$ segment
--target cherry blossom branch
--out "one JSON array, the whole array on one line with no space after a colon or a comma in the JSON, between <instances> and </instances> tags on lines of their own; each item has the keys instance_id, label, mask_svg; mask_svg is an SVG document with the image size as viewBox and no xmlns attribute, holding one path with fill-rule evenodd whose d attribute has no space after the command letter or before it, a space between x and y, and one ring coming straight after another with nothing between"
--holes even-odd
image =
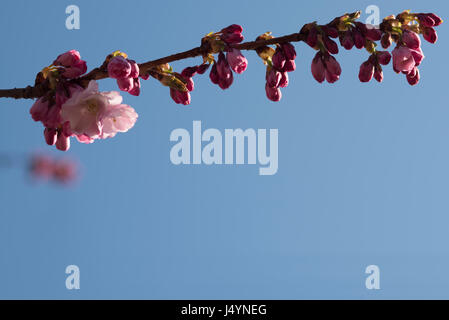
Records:
<instances>
[{"instance_id":1,"label":"cherry blossom branch","mask_svg":"<svg viewBox=\"0 0 449 320\"><path fill-rule=\"evenodd\" d=\"M189 50L154 60L139 64L140 72L142 74L148 73L151 68L164 64L205 55L208 53L205 48L200 46ZM297 32L289 35L264 40L260 40L229 45L230 47L241 50L254 50L269 45L280 44L294 42L305 41L305 36ZM37 85L35 86L28 86L24 88L4 89L0 89L0 98L29 99L38 98L44 96L48 89L45 85ZM103 63L102 67L95 68L87 74L75 80L80 83L85 83L91 80L101 80L109 77L106 67Z\"/></svg>"},{"instance_id":2,"label":"cherry blossom branch","mask_svg":"<svg viewBox=\"0 0 449 320\"><path fill-rule=\"evenodd\" d=\"M313 78L320 83L324 82L333 83L340 79L342 69L335 56L339 51L339 45L332 39L338 39L344 49L366 49L369 58L361 64L358 77L361 82L368 82L374 79L379 82L383 81L383 68L393 60L393 71L404 74L409 85L417 85L420 79L419 67L424 58L421 46L420 35L431 44L437 42L437 34L434 28L444 21L434 13L412 13L408 10L396 15L387 16L377 27L359 22L360 12L347 13L324 25L314 22L304 25L299 32L275 38L268 32L261 35L254 41L243 43L243 27L233 24L217 32L212 32L203 37L199 47L158 59L139 64L127 56L125 52L116 51L108 55L101 66L86 74L87 64L75 49L58 56L56 60L37 74L34 86L16 89L0 90L0 97L18 98L38 98L30 109L31 118L44 124L44 136L46 143L66 152L70 147L70 137L75 137L79 142L88 143L115 136L119 132L125 132L133 127L138 117L137 112L130 106L122 103L123 99L118 91L100 92L96 80L107 78L115 79L120 90L135 96L140 95L141 79L146 80L152 77L168 88L170 96L176 104L189 105L194 85L193 76L203 74L210 68L209 79L225 91L233 84L234 74L241 74L247 69L248 61L240 50L254 50L266 66L265 91L267 98L275 103L283 98L281 89L289 85L289 74L296 69L296 49L292 43L303 41L317 52L310 65ZM169 63L198 56L202 56L202 64L185 67L181 73L175 72ZM377 49L379 40L383 49L388 49L391 45L396 44L392 52Z\"/></svg>"}]
</instances>

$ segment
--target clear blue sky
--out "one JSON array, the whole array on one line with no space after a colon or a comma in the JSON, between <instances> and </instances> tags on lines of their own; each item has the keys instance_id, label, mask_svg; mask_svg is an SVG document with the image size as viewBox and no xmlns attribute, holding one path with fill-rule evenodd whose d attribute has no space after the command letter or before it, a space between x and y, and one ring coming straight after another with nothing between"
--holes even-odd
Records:
<instances>
[{"instance_id":1,"label":"clear blue sky","mask_svg":"<svg viewBox=\"0 0 449 320\"><path fill-rule=\"evenodd\" d=\"M397 298L449 298L449 156L449 111L447 95L448 23L437 28L440 38L437 44L422 43L426 58L421 66L421 84L410 88L405 79L386 67L384 83L361 84L357 77L359 65L367 58L367 52L342 50L337 57L344 69L340 80L333 85L316 83L309 70L314 51L303 44L297 45L297 67L280 103L267 101L264 90L264 66L254 52L248 52L249 66L243 76L236 76L234 85L225 92L210 83L208 76L195 77L196 87L189 108L173 104L166 89L153 80L144 82L140 98L123 93L125 101L137 110L139 118L131 132L89 146L73 142L69 153L83 165L83 179L73 188L30 184L20 169L0 171L0 298L81 298L208 299ZM77 48L91 69L101 64L107 54L117 49L142 62L194 47L206 33L234 23L242 24L248 41L269 30L278 36L298 31L302 24L316 20L324 23L347 11L364 10L369 5L378 5L383 17L409 8L416 12L434 12L447 19L449 6L446 1L257 1L224 1L215 10L208 1L128 1L30 1L3 1L0 16L2 47L0 51L0 88L21 87L33 83L35 74L62 52ZM191 128L193 120L200 120L206 128L279 128L279 170L275 176L259 176L257 166L173 166L169 159L171 131L176 128ZM61 153L45 145L40 124L33 122L28 113L32 100L0 100L0 151L20 153L42 150L61 157ZM65 268L72 263L81 268L81 291L68 291L65 287ZM365 287L365 266L377 264L381 271L381 291L368 291ZM65 8L74 3L81 9L81 30L67 31ZM112 79L99 82L101 90L118 90ZM172 64L177 69L200 62L200 58Z\"/></svg>"}]
</instances>

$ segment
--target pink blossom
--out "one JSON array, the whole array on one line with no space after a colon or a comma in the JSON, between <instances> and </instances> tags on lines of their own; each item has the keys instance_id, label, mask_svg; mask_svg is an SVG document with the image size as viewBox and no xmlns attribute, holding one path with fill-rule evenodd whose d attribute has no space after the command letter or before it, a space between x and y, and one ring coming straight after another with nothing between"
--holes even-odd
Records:
<instances>
[{"instance_id":1,"label":"pink blossom","mask_svg":"<svg viewBox=\"0 0 449 320\"><path fill-rule=\"evenodd\" d=\"M323 36L323 42L326 48L329 52L329 53L334 54L338 54L339 51L337 43L329 38L328 36Z\"/></svg>"},{"instance_id":2,"label":"pink blossom","mask_svg":"<svg viewBox=\"0 0 449 320\"><path fill-rule=\"evenodd\" d=\"M56 144L56 148L61 151L66 151L70 149L70 137L65 135L61 130L58 134Z\"/></svg>"},{"instance_id":3,"label":"pink blossom","mask_svg":"<svg viewBox=\"0 0 449 320\"><path fill-rule=\"evenodd\" d=\"M394 69L398 72L410 72L415 66L415 61L412 54L412 50L409 48L404 46L400 46L395 48L392 52Z\"/></svg>"},{"instance_id":4,"label":"pink blossom","mask_svg":"<svg viewBox=\"0 0 449 320\"><path fill-rule=\"evenodd\" d=\"M297 55L296 52L295 47L290 43L283 43L285 44L281 44L281 49L282 49L287 60L295 60Z\"/></svg>"},{"instance_id":5,"label":"pink blossom","mask_svg":"<svg viewBox=\"0 0 449 320\"><path fill-rule=\"evenodd\" d=\"M226 56L228 62L230 66L233 71L239 74L243 73L247 68L248 62L246 58L242 55L240 50L231 48L227 53Z\"/></svg>"},{"instance_id":6,"label":"pink blossom","mask_svg":"<svg viewBox=\"0 0 449 320\"><path fill-rule=\"evenodd\" d=\"M119 93L115 91L107 92L98 92L98 84L94 81L90 81L88 87L83 91L74 93L62 106L61 115L63 122L69 121L70 131L79 138L79 142L92 142L91 139L102 139L112 137L118 132L125 132L133 127L138 116L134 109L127 105L122 104L122 98Z\"/></svg>"}]
</instances>

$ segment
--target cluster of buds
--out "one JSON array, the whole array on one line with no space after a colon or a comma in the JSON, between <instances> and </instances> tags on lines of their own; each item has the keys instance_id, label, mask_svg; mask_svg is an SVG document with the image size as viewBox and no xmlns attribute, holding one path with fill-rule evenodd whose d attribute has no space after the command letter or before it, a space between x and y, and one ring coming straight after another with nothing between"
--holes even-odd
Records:
<instances>
[{"instance_id":1,"label":"cluster of buds","mask_svg":"<svg viewBox=\"0 0 449 320\"><path fill-rule=\"evenodd\" d=\"M297 55L295 48L291 43L283 43L281 44L277 44L275 48L267 46L260 47L256 49L257 53L267 67L266 74L265 92L268 99L276 102L281 100L282 96L281 88L287 87L289 83L289 78L288 73L296 70L295 60ZM257 37L256 41L272 39L273 37L270 32L268 32Z\"/></svg>"},{"instance_id":2,"label":"cluster of buds","mask_svg":"<svg viewBox=\"0 0 449 320\"><path fill-rule=\"evenodd\" d=\"M30 159L29 168L29 172L32 177L36 179L43 180L51 180L60 183L67 184L73 182L76 178L78 174L78 169L76 163L70 160L66 159L53 159L47 156L41 155L33 155Z\"/></svg>"},{"instance_id":3,"label":"cluster of buds","mask_svg":"<svg viewBox=\"0 0 449 320\"><path fill-rule=\"evenodd\" d=\"M405 11L397 16L392 15L384 19L378 27L356 21L360 16L360 12L345 15L336 18L327 25L318 25L314 23L305 25L300 32L308 45L319 51L312 62L312 73L315 79L319 82L326 80L331 83L339 79L341 69L337 61L330 55L338 53L337 44L331 38L339 38L341 46L348 50L352 49L354 46L359 49L365 48L371 55L360 67L359 78L361 82L369 82L373 77L380 83L383 79L383 71L381 65L388 65L392 57L388 51L376 51L376 41L380 41L383 48L387 49L394 41L398 44L392 52L393 60L393 68L396 73L405 73L409 84L414 85L419 82L419 72L418 67L424 57L421 48L419 34L423 34L424 39L432 43L436 43L437 37L434 27L441 24L443 20L434 14L412 13Z\"/></svg>"},{"instance_id":4,"label":"cluster of buds","mask_svg":"<svg viewBox=\"0 0 449 320\"><path fill-rule=\"evenodd\" d=\"M233 72L240 74L244 72L247 68L248 62L246 58L242 55L241 51L231 46L231 45L240 43L244 38L242 34L243 28L239 25L234 24L222 29L220 32L207 34L202 40L202 47L206 49L207 54L203 55L204 62L207 62L213 64L209 75L212 82L224 90L229 88L232 84L234 79ZM215 54L218 53L218 61L216 62L213 54Z\"/></svg>"},{"instance_id":5,"label":"cluster of buds","mask_svg":"<svg viewBox=\"0 0 449 320\"><path fill-rule=\"evenodd\" d=\"M420 79L420 73L418 67L424 58L419 35L422 34L424 39L431 43L437 42L437 34L434 28L443 22L441 18L432 13L410 13L410 11L405 11L398 15L386 17L379 27L384 31L381 41L383 48L388 48L394 41L397 47L392 51L393 59L393 70L397 73L401 73L405 74L407 80L410 85L416 85Z\"/></svg>"},{"instance_id":6,"label":"cluster of buds","mask_svg":"<svg viewBox=\"0 0 449 320\"><path fill-rule=\"evenodd\" d=\"M31 116L36 121L42 122L45 128L44 133L45 140L48 145L56 145L56 148L62 151L67 151L70 147L70 137L75 136L81 143L91 143L96 139L103 139L114 136L118 132L125 132L133 126L137 118L135 111L130 107L121 103L122 99L118 92L99 92L97 83L91 80L86 89L77 83L76 79L86 72L85 61L81 60L79 53L73 49L59 56L51 66L45 68L37 75L36 82L49 87L46 95L36 101L30 109Z\"/></svg>"},{"instance_id":7,"label":"cluster of buds","mask_svg":"<svg viewBox=\"0 0 449 320\"><path fill-rule=\"evenodd\" d=\"M78 51L72 50L60 55L51 65L43 69L36 77L36 84L45 84L49 89L45 96L37 100L29 110L33 120L42 122L45 128L44 133L45 141L50 145L56 145L56 148L63 151L67 151L70 147L70 135L68 126L64 124L61 115L62 106L74 93L82 90L82 87L69 81L70 79L79 77L87 71L86 61L82 60Z\"/></svg>"},{"instance_id":8,"label":"cluster of buds","mask_svg":"<svg viewBox=\"0 0 449 320\"><path fill-rule=\"evenodd\" d=\"M107 68L109 77L116 79L119 89L126 92L137 97L140 93L140 88L139 67L137 63L133 60L127 59L127 56L124 52L116 51L108 56L106 60L108 61Z\"/></svg>"}]
</instances>

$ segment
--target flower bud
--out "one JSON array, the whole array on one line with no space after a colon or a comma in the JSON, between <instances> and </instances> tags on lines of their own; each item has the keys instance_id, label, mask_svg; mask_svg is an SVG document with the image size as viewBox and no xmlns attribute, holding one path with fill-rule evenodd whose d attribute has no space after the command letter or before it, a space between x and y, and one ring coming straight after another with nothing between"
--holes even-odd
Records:
<instances>
[{"instance_id":1,"label":"flower bud","mask_svg":"<svg viewBox=\"0 0 449 320\"><path fill-rule=\"evenodd\" d=\"M282 71L290 72L295 71L296 67L295 60L286 60L284 67Z\"/></svg>"},{"instance_id":2,"label":"flower bud","mask_svg":"<svg viewBox=\"0 0 449 320\"><path fill-rule=\"evenodd\" d=\"M45 128L44 131L44 137L47 144L51 146L55 145L55 144L57 140L57 130L53 128Z\"/></svg>"},{"instance_id":3,"label":"flower bud","mask_svg":"<svg viewBox=\"0 0 449 320\"><path fill-rule=\"evenodd\" d=\"M108 70L109 77L116 79L122 79L126 78L130 76L132 70L132 66L131 65L124 57L120 56L115 56L117 57L112 58L109 63L107 68Z\"/></svg>"},{"instance_id":4,"label":"flower bud","mask_svg":"<svg viewBox=\"0 0 449 320\"><path fill-rule=\"evenodd\" d=\"M408 73L406 77L409 84L413 86L414 85L418 84L418 83L420 79L419 69L415 67L413 70Z\"/></svg>"},{"instance_id":5,"label":"flower bud","mask_svg":"<svg viewBox=\"0 0 449 320\"><path fill-rule=\"evenodd\" d=\"M297 55L296 52L295 47L290 43L283 43L285 44L281 44L281 48L287 60L295 60Z\"/></svg>"},{"instance_id":6,"label":"flower bud","mask_svg":"<svg viewBox=\"0 0 449 320\"><path fill-rule=\"evenodd\" d=\"M282 70L284 67L286 60L286 59L282 51L278 48L277 48L272 58L272 62L274 67L279 70Z\"/></svg>"},{"instance_id":7,"label":"flower bud","mask_svg":"<svg viewBox=\"0 0 449 320\"><path fill-rule=\"evenodd\" d=\"M340 38L340 43L346 50L350 50L353 48L354 44L352 33L350 30L347 30Z\"/></svg>"},{"instance_id":8,"label":"flower bud","mask_svg":"<svg viewBox=\"0 0 449 320\"><path fill-rule=\"evenodd\" d=\"M384 33L381 39L381 44L384 49L386 49L390 47L392 43L391 33Z\"/></svg>"},{"instance_id":9,"label":"flower bud","mask_svg":"<svg viewBox=\"0 0 449 320\"><path fill-rule=\"evenodd\" d=\"M425 40L431 43L436 43L438 39L438 37L435 29L431 27L425 27L423 30L423 36Z\"/></svg>"},{"instance_id":10,"label":"flower bud","mask_svg":"<svg viewBox=\"0 0 449 320\"><path fill-rule=\"evenodd\" d=\"M391 54L387 51L377 51L376 53L379 64L384 65L388 65L391 59Z\"/></svg>"},{"instance_id":11,"label":"flower bud","mask_svg":"<svg viewBox=\"0 0 449 320\"><path fill-rule=\"evenodd\" d=\"M368 60L369 61L365 61L360 67L359 74L359 80L362 82L368 82L372 79L374 72L374 65Z\"/></svg>"},{"instance_id":12,"label":"flower bud","mask_svg":"<svg viewBox=\"0 0 449 320\"><path fill-rule=\"evenodd\" d=\"M227 27L222 29L221 32L222 33L242 33L243 31L243 30L242 26L235 24L233 24Z\"/></svg>"},{"instance_id":13,"label":"flower bud","mask_svg":"<svg viewBox=\"0 0 449 320\"><path fill-rule=\"evenodd\" d=\"M282 72L282 76L279 83L279 87L282 87L283 88L288 86L289 82L289 77L287 72Z\"/></svg>"},{"instance_id":14,"label":"flower bud","mask_svg":"<svg viewBox=\"0 0 449 320\"><path fill-rule=\"evenodd\" d=\"M325 66L322 59L322 55L319 51L315 56L313 60L312 59L311 70L312 74L316 81L320 83L324 82L325 76Z\"/></svg>"},{"instance_id":15,"label":"flower bud","mask_svg":"<svg viewBox=\"0 0 449 320\"><path fill-rule=\"evenodd\" d=\"M374 77L380 84L383 80L383 73L382 68L377 68L377 66L374 73Z\"/></svg>"},{"instance_id":16,"label":"flower bud","mask_svg":"<svg viewBox=\"0 0 449 320\"><path fill-rule=\"evenodd\" d=\"M309 46L313 48L316 47L318 40L318 34L316 29L315 26L313 26L308 33L307 37L306 42Z\"/></svg>"},{"instance_id":17,"label":"flower bud","mask_svg":"<svg viewBox=\"0 0 449 320\"><path fill-rule=\"evenodd\" d=\"M65 151L69 150L70 146L70 138L66 136L61 132L58 135L56 143L56 147L58 150Z\"/></svg>"},{"instance_id":18,"label":"flower bud","mask_svg":"<svg viewBox=\"0 0 449 320\"><path fill-rule=\"evenodd\" d=\"M248 60L242 55L240 50L232 48L231 50L227 52L226 57L227 60L230 66L233 71L239 74L243 73L247 68Z\"/></svg>"},{"instance_id":19,"label":"flower bud","mask_svg":"<svg viewBox=\"0 0 449 320\"><path fill-rule=\"evenodd\" d=\"M338 54L338 52L339 52L337 43L329 38L330 37L324 36L323 38L323 42L328 51L332 54Z\"/></svg>"},{"instance_id":20,"label":"flower bud","mask_svg":"<svg viewBox=\"0 0 449 320\"><path fill-rule=\"evenodd\" d=\"M268 68L267 71L266 80L266 84L270 87L278 87L281 80L282 76L281 72L280 72L274 68Z\"/></svg>"},{"instance_id":21,"label":"flower bud","mask_svg":"<svg viewBox=\"0 0 449 320\"><path fill-rule=\"evenodd\" d=\"M276 102L281 100L282 96L281 90L278 88L269 87L267 83L265 87L267 97L272 101Z\"/></svg>"},{"instance_id":22,"label":"flower bud","mask_svg":"<svg viewBox=\"0 0 449 320\"><path fill-rule=\"evenodd\" d=\"M357 29L354 29L353 32L354 43L356 47L356 48L360 49L364 47L365 45L365 39L361 32Z\"/></svg>"},{"instance_id":23,"label":"flower bud","mask_svg":"<svg viewBox=\"0 0 449 320\"><path fill-rule=\"evenodd\" d=\"M402 40L407 47L414 50L419 48L421 44L420 38L419 37L417 33L408 30L404 30L402 36Z\"/></svg>"}]
</instances>

